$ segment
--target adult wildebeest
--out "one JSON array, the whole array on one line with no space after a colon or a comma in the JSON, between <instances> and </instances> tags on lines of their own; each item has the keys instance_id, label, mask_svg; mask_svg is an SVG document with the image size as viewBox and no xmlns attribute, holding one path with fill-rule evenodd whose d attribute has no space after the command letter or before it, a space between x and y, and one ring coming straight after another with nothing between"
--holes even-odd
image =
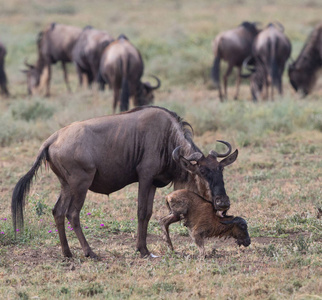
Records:
<instances>
[{"instance_id":1,"label":"adult wildebeest","mask_svg":"<svg viewBox=\"0 0 322 300\"><path fill-rule=\"evenodd\" d=\"M66 63L72 61L72 50L78 38L82 31L82 29L77 27L67 25L52 23L44 30L38 34L37 44L38 48L38 59L36 65L28 64L25 60L25 65L29 68L24 71L27 75L27 79L28 93L31 94L35 93L37 88L40 88L41 77L46 69L47 72L45 81L46 83L46 96L50 95L51 65L61 60L64 74L64 79L68 90L70 91L70 89L66 67Z\"/></svg>"},{"instance_id":2,"label":"adult wildebeest","mask_svg":"<svg viewBox=\"0 0 322 300\"><path fill-rule=\"evenodd\" d=\"M288 72L291 84L296 91L301 90L305 97L311 90L316 82L318 71L322 66L322 22L313 30L295 62L292 63L289 67Z\"/></svg>"},{"instance_id":3,"label":"adult wildebeest","mask_svg":"<svg viewBox=\"0 0 322 300\"><path fill-rule=\"evenodd\" d=\"M241 70L243 62L251 53L252 45L255 38L259 31L256 27L256 23L244 22L237 27L237 28L226 31L218 35L213 42L214 62L212 70L212 76L215 84L219 91L219 95L221 102L225 97L227 100L227 85L228 77L231 73L234 66L238 67L238 74L236 86L236 93L234 99L238 99L239 88L241 77ZM228 63L228 67L226 72L223 78L224 82L224 97L221 90L220 79L220 64L221 58Z\"/></svg>"},{"instance_id":4,"label":"adult wildebeest","mask_svg":"<svg viewBox=\"0 0 322 300\"><path fill-rule=\"evenodd\" d=\"M88 83L90 85L92 84L93 80L98 81L99 67L101 55L103 51L109 43L113 41L113 37L109 34L107 32L95 29L89 26L86 26L80 35L73 49L72 54L73 60L76 65L77 70L79 78L80 85L82 85L83 78L82 74L86 74Z\"/></svg>"},{"instance_id":5,"label":"adult wildebeest","mask_svg":"<svg viewBox=\"0 0 322 300\"><path fill-rule=\"evenodd\" d=\"M253 44L252 55L255 62L254 74L251 77L251 93L255 102L263 88L264 90L264 94L263 98L267 100L269 93L269 89L271 89L270 94L271 101L274 99L274 86L276 86L280 95L283 93L282 84L282 77L286 62L290 56L291 50L291 43L284 33L284 29L281 24L277 23L276 24L270 23L267 27L258 34L255 39Z\"/></svg>"},{"instance_id":6,"label":"adult wildebeest","mask_svg":"<svg viewBox=\"0 0 322 300\"><path fill-rule=\"evenodd\" d=\"M118 39L106 47L101 58L99 71L100 73L100 78L103 82L108 83L113 90L114 94L113 111L116 111L117 104L120 99L120 111L126 111L129 107L129 98L134 95L134 106L140 106L152 103L154 98L153 91L154 90L160 87L160 81L157 77L153 76L158 82L156 86L152 86L149 82L142 83L141 79L144 69L143 61L140 53L129 41L124 35L120 35ZM121 91L121 98L120 95L120 89Z\"/></svg>"},{"instance_id":7,"label":"adult wildebeest","mask_svg":"<svg viewBox=\"0 0 322 300\"><path fill-rule=\"evenodd\" d=\"M43 161L47 162L60 181L61 185L60 195L53 209L53 213L60 239L63 254L68 257L72 256L66 239L64 223L66 217L70 221L83 249L85 256L96 257L85 238L80 225L79 216L82 207L88 190L108 195L133 182L139 182L138 195L138 223L137 250L144 256L149 255L146 243L148 223L152 214L153 202L154 195L157 187L164 187L173 181L175 189L186 188L197 193L213 203L214 209L225 212L230 206L230 201L225 190L223 178L223 168L233 163L236 159L238 154L237 149L231 156L231 147L229 143L220 141L228 146L228 151L222 155L212 151L208 156L204 156L198 147L194 144L188 124L174 113L163 108L153 107L139 107L127 112L116 115L105 116L74 123L57 131L46 140L41 146L35 162L30 170L18 182L13 192L12 201L12 214L14 229L17 223L20 229L23 224L23 206L32 180ZM218 163L217 157L226 157Z\"/></svg>"},{"instance_id":8,"label":"adult wildebeest","mask_svg":"<svg viewBox=\"0 0 322 300\"><path fill-rule=\"evenodd\" d=\"M7 77L5 71L5 57L7 52L5 47L0 41L0 82L1 92L6 96L10 95L9 94L9 92L7 88Z\"/></svg>"}]
</instances>

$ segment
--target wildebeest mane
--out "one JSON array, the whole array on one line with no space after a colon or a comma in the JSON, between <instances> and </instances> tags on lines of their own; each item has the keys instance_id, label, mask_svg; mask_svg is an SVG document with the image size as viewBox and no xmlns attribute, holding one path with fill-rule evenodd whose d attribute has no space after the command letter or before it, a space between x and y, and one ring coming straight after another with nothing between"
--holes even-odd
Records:
<instances>
[{"instance_id":1,"label":"wildebeest mane","mask_svg":"<svg viewBox=\"0 0 322 300\"><path fill-rule=\"evenodd\" d=\"M190 175L187 171L183 170L172 158L172 152L176 147L181 146L181 151L180 151L183 156L188 156L194 152L198 152L202 153L200 149L196 145L193 141L193 129L191 125L181 117L174 112L167 109L163 107L153 106L141 106L124 113L130 113L143 110L147 108L152 107L162 110L168 113L174 120L168 132L171 134L161 134L162 141L160 141L160 149L157 150L160 155L160 160L164 163L163 167L164 171L169 170L169 175L171 172L171 182L175 177L175 182L187 182Z\"/></svg>"},{"instance_id":2,"label":"wildebeest mane","mask_svg":"<svg viewBox=\"0 0 322 300\"><path fill-rule=\"evenodd\" d=\"M120 40L120 39L124 39L129 40L127 36L124 34L120 34L117 39Z\"/></svg>"},{"instance_id":3,"label":"wildebeest mane","mask_svg":"<svg viewBox=\"0 0 322 300\"><path fill-rule=\"evenodd\" d=\"M249 31L254 34L257 34L257 30L258 31L256 27L256 23L253 23L246 21L243 22L239 25L242 26Z\"/></svg>"}]
</instances>

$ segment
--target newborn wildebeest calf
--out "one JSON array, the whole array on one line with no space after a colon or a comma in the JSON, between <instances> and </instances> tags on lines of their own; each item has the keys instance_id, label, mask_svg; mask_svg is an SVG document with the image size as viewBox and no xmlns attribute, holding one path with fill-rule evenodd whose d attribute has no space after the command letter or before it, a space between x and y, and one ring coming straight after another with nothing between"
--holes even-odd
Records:
<instances>
[{"instance_id":1,"label":"newborn wildebeest calf","mask_svg":"<svg viewBox=\"0 0 322 300\"><path fill-rule=\"evenodd\" d=\"M182 188L173 192L166 196L166 202L170 211L170 214L160 219L160 224L162 228L165 240L173 251L173 246L169 234L169 225L183 219L185 227L188 227L190 235L198 247L201 256L205 257L204 238L217 237L235 238L238 245L242 245L246 247L250 245L251 241L248 233L246 221L240 217L226 216L226 212L219 212L214 209L212 203L206 200L197 194Z\"/></svg>"}]
</instances>

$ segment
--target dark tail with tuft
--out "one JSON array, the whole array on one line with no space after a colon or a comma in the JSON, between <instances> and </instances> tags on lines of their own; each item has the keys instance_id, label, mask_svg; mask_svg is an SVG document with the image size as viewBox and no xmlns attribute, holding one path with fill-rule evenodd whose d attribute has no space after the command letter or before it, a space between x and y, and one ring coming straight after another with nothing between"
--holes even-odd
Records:
<instances>
[{"instance_id":1,"label":"dark tail with tuft","mask_svg":"<svg viewBox=\"0 0 322 300\"><path fill-rule=\"evenodd\" d=\"M124 76L122 80L121 100L121 102L120 111L127 111L129 107L129 95L130 97L129 88L129 84L127 78Z\"/></svg>"},{"instance_id":2,"label":"dark tail with tuft","mask_svg":"<svg viewBox=\"0 0 322 300\"><path fill-rule=\"evenodd\" d=\"M215 57L214 62L211 73L213 80L215 84L215 86L218 90L220 83L220 57L219 55Z\"/></svg>"},{"instance_id":3,"label":"dark tail with tuft","mask_svg":"<svg viewBox=\"0 0 322 300\"><path fill-rule=\"evenodd\" d=\"M13 224L14 230L16 234L17 228L17 224L20 231L23 227L23 210L26 196L29 192L33 177L35 176L41 164L45 161L48 156L48 147L45 147L39 154L35 162L30 170L19 180L14 189L12 197L11 208Z\"/></svg>"},{"instance_id":4,"label":"dark tail with tuft","mask_svg":"<svg viewBox=\"0 0 322 300\"><path fill-rule=\"evenodd\" d=\"M279 43L278 39L276 39L274 47L273 55L272 60L272 79L274 86L276 86L279 90L280 88L280 82L281 80L279 72L279 68L277 59L277 55L278 51Z\"/></svg>"}]
</instances>

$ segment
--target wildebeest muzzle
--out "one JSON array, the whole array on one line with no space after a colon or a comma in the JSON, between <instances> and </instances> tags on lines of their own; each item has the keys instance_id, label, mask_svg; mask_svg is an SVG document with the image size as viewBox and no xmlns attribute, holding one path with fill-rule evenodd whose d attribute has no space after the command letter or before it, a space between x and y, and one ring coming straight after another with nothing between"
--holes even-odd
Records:
<instances>
[{"instance_id":1,"label":"wildebeest muzzle","mask_svg":"<svg viewBox=\"0 0 322 300\"><path fill-rule=\"evenodd\" d=\"M230 200L228 196L226 195L218 195L213 198L213 204L215 209L219 211L224 211L229 209L230 207Z\"/></svg>"}]
</instances>

